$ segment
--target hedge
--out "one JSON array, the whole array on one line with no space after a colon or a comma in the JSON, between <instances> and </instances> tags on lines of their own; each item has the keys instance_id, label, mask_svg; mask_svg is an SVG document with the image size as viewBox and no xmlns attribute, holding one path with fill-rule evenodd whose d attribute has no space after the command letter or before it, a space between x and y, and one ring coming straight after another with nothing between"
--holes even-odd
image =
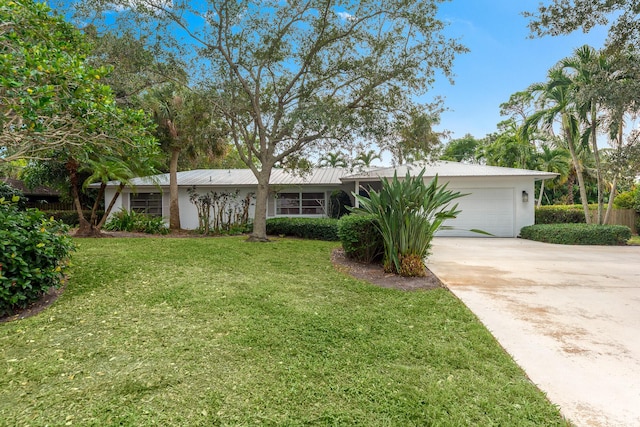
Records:
<instances>
[{"instance_id":1,"label":"hedge","mask_svg":"<svg viewBox=\"0 0 640 427\"><path fill-rule=\"evenodd\" d=\"M371 263L382 259L384 252L384 242L380 233L375 224L375 218L371 215L352 215L343 216L338 222L338 234L343 248L347 257L362 262Z\"/></svg>"},{"instance_id":2,"label":"hedge","mask_svg":"<svg viewBox=\"0 0 640 427\"><path fill-rule=\"evenodd\" d=\"M525 239L549 243L572 245L625 245L631 236L631 231L629 227L617 225L575 224L539 224L521 228L520 236Z\"/></svg>"},{"instance_id":3,"label":"hedge","mask_svg":"<svg viewBox=\"0 0 640 427\"><path fill-rule=\"evenodd\" d=\"M549 205L547 206L542 206L535 209L535 223L539 224L577 223L586 223L583 207L579 205Z\"/></svg>"},{"instance_id":4,"label":"hedge","mask_svg":"<svg viewBox=\"0 0 640 427\"><path fill-rule=\"evenodd\" d=\"M339 240L337 232L337 226L338 220L331 218L284 218L271 218L266 221L266 231L268 235L278 235L296 237L319 240L334 241Z\"/></svg>"}]
</instances>

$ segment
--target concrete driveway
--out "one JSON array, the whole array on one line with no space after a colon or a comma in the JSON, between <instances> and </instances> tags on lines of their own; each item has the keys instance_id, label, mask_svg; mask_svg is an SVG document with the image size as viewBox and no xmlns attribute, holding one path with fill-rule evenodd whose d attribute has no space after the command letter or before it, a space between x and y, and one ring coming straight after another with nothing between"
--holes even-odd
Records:
<instances>
[{"instance_id":1,"label":"concrete driveway","mask_svg":"<svg viewBox=\"0 0 640 427\"><path fill-rule=\"evenodd\" d=\"M432 254L427 261L427 266L471 309L554 404L558 405L565 416L578 426L640 426L640 247L571 246L547 244L519 239L481 238L441 238L434 239Z\"/></svg>"}]
</instances>

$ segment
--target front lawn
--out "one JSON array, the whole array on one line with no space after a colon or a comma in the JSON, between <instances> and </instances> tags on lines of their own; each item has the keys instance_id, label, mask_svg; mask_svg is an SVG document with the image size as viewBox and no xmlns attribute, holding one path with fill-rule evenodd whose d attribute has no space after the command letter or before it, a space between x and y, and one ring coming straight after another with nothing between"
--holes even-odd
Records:
<instances>
[{"instance_id":1,"label":"front lawn","mask_svg":"<svg viewBox=\"0 0 640 427\"><path fill-rule=\"evenodd\" d=\"M283 239L269 244L250 244L239 238L131 238L79 239L67 290L51 308L33 318L0 325L0 357L4 366L0 381L0 425L162 426L193 425L357 425L369 426L566 425L559 414L468 310L446 290L407 292L378 288L335 271L328 258L335 243Z\"/></svg>"}]
</instances>

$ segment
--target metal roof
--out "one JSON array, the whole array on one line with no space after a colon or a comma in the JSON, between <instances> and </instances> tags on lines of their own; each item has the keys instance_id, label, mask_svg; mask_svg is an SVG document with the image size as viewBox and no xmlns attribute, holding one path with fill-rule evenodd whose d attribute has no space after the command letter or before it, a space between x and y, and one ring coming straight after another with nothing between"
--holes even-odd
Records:
<instances>
[{"instance_id":1,"label":"metal roof","mask_svg":"<svg viewBox=\"0 0 640 427\"><path fill-rule=\"evenodd\" d=\"M253 187L257 185L257 180L250 169L200 169L177 173L178 186L203 186L226 187L230 186L239 187ZM270 185L341 185L340 178L350 173L349 169L341 168L318 168L302 174L289 172L282 169L273 169L270 178ZM132 186L169 186L169 173L131 179ZM111 181L108 185L118 185L117 181Z\"/></svg>"},{"instance_id":2,"label":"metal roof","mask_svg":"<svg viewBox=\"0 0 640 427\"><path fill-rule=\"evenodd\" d=\"M270 179L270 185L339 185L344 182L363 181L375 181L385 178L392 178L395 172L400 177L405 177L408 170L412 175L416 175L425 167L425 177L432 177L436 175L443 177L532 177L537 180L554 178L558 174L538 171L444 161L437 161L432 163L419 162L392 167L377 167L366 169L354 174L352 170L345 168L316 168L306 173L294 173L281 169L273 169ZM200 169L188 171L178 172L178 186L247 187L253 187L257 186L257 180L250 169ZM165 187L169 185L169 173L132 179L131 183L133 187L144 186L156 186ZM118 185L118 181L111 181L107 185L112 186Z\"/></svg>"},{"instance_id":3,"label":"metal roof","mask_svg":"<svg viewBox=\"0 0 640 427\"><path fill-rule=\"evenodd\" d=\"M357 181L376 181L382 178L392 178L395 172L398 177L405 177L408 171L413 175L417 175L423 169L425 169L424 177L433 177L437 174L440 177L533 177L538 180L553 178L559 174L539 171L474 164L466 164L457 162L443 161L437 161L433 162L418 162L402 165L395 167L375 168L359 173L346 176L342 178L342 182Z\"/></svg>"}]
</instances>

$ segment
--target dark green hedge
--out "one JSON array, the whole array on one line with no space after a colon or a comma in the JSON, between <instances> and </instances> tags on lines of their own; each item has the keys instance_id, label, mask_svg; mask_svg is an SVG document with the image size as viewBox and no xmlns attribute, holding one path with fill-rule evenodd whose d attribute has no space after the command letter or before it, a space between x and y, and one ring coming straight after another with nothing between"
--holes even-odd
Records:
<instances>
[{"instance_id":1,"label":"dark green hedge","mask_svg":"<svg viewBox=\"0 0 640 427\"><path fill-rule=\"evenodd\" d=\"M574 224L539 224L521 228L520 234L521 238L549 243L573 245L625 245L631 236L631 231L629 227L616 225Z\"/></svg>"},{"instance_id":2,"label":"dark green hedge","mask_svg":"<svg viewBox=\"0 0 640 427\"><path fill-rule=\"evenodd\" d=\"M577 223L585 223L585 215L582 206L578 205L551 205L547 206L542 206L535 209L535 223L539 224Z\"/></svg>"},{"instance_id":3,"label":"dark green hedge","mask_svg":"<svg viewBox=\"0 0 640 427\"><path fill-rule=\"evenodd\" d=\"M384 243L381 235L375 224L375 220L373 216L369 215L352 215L343 216L338 222L338 235L342 244L346 256L357 261L369 263L382 259L384 252Z\"/></svg>"},{"instance_id":4,"label":"dark green hedge","mask_svg":"<svg viewBox=\"0 0 640 427\"><path fill-rule=\"evenodd\" d=\"M279 235L297 237L308 239L335 241L339 240L337 232L337 226L338 220L330 218L272 218L267 220L266 225L266 230L268 235Z\"/></svg>"}]
</instances>

